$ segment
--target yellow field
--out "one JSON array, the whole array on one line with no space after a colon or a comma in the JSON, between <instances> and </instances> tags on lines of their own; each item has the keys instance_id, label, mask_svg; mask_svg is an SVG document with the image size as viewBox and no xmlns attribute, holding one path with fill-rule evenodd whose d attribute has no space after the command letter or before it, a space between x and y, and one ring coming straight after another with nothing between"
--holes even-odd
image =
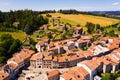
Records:
<instances>
[{"instance_id":1,"label":"yellow field","mask_svg":"<svg viewBox=\"0 0 120 80\"><path fill-rule=\"evenodd\" d=\"M56 17L60 16L61 17L61 21L67 23L69 23L73 25L80 24L83 26L87 23L85 22L91 22L97 24L97 23L101 25L101 26L105 26L110 25L115 23L120 22L120 20L116 19L109 18L96 16L89 15L79 14L80 15L67 14L55 13L51 13L49 14L53 16L51 17Z\"/></svg>"}]
</instances>

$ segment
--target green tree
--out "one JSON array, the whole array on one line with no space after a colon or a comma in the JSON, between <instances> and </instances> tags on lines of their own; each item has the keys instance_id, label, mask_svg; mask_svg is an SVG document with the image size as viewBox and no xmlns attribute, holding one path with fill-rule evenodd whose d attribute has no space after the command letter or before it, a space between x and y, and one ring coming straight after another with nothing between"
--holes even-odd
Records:
<instances>
[{"instance_id":1,"label":"green tree","mask_svg":"<svg viewBox=\"0 0 120 80\"><path fill-rule=\"evenodd\" d=\"M1 56L0 59L0 64L4 63L6 61L6 57L5 56Z\"/></svg>"},{"instance_id":2,"label":"green tree","mask_svg":"<svg viewBox=\"0 0 120 80\"><path fill-rule=\"evenodd\" d=\"M87 27L87 32L91 34L95 32L95 24L91 23L92 22L87 22L85 26Z\"/></svg>"},{"instance_id":3,"label":"green tree","mask_svg":"<svg viewBox=\"0 0 120 80\"><path fill-rule=\"evenodd\" d=\"M75 25L78 27L80 27L80 24Z\"/></svg>"},{"instance_id":4,"label":"green tree","mask_svg":"<svg viewBox=\"0 0 120 80\"><path fill-rule=\"evenodd\" d=\"M28 35L32 33L32 27L28 25L26 25L24 30L27 35L28 33Z\"/></svg>"},{"instance_id":5,"label":"green tree","mask_svg":"<svg viewBox=\"0 0 120 80\"><path fill-rule=\"evenodd\" d=\"M102 80L110 80L111 78L111 74L109 73L104 73L106 74L102 74Z\"/></svg>"},{"instance_id":6,"label":"green tree","mask_svg":"<svg viewBox=\"0 0 120 80\"><path fill-rule=\"evenodd\" d=\"M0 48L0 56L5 56L6 51L5 48L1 47Z\"/></svg>"},{"instance_id":7,"label":"green tree","mask_svg":"<svg viewBox=\"0 0 120 80\"><path fill-rule=\"evenodd\" d=\"M0 41L4 41L9 39L13 39L11 35L9 34L2 34L0 37Z\"/></svg>"},{"instance_id":8,"label":"green tree","mask_svg":"<svg viewBox=\"0 0 120 80\"><path fill-rule=\"evenodd\" d=\"M96 24L96 30L100 29L100 25L98 24Z\"/></svg>"},{"instance_id":9,"label":"green tree","mask_svg":"<svg viewBox=\"0 0 120 80\"><path fill-rule=\"evenodd\" d=\"M20 48L21 44L20 40L17 40L13 39L13 37L9 34L2 34L0 37L0 64L6 62L6 60L12 56L14 52L15 52L19 49L17 48Z\"/></svg>"},{"instance_id":10,"label":"green tree","mask_svg":"<svg viewBox=\"0 0 120 80\"><path fill-rule=\"evenodd\" d=\"M20 48L21 44L20 40L16 39L18 40L14 40L14 41L10 47L8 51L9 55L12 56L12 54L18 50Z\"/></svg>"},{"instance_id":11,"label":"green tree","mask_svg":"<svg viewBox=\"0 0 120 80\"><path fill-rule=\"evenodd\" d=\"M53 37L51 32L49 32L47 36L48 36L49 39L52 39Z\"/></svg>"}]
</instances>

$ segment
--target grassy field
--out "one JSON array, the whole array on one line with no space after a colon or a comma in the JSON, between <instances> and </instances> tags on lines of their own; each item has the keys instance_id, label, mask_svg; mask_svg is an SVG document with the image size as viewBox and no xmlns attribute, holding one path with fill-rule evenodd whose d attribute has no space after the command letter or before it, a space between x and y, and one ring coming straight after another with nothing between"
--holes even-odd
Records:
<instances>
[{"instance_id":1,"label":"grassy field","mask_svg":"<svg viewBox=\"0 0 120 80\"><path fill-rule=\"evenodd\" d=\"M51 13L49 14L53 16L51 17L56 17L60 16L61 18L61 22L69 23L75 26L77 24L81 24L83 27L86 23L87 22L91 22L97 24L97 23L101 25L101 26L105 26L110 25L115 23L120 22L120 20L116 19L109 18L96 16L88 15L81 14L77 15L71 14L67 14L55 13ZM45 15L45 14L44 13L44 15Z\"/></svg>"},{"instance_id":2,"label":"grassy field","mask_svg":"<svg viewBox=\"0 0 120 80\"><path fill-rule=\"evenodd\" d=\"M24 32L20 31L18 32L0 32L0 35L5 34L11 34L14 39L18 39L22 41L23 40L25 39L26 35Z\"/></svg>"}]
</instances>

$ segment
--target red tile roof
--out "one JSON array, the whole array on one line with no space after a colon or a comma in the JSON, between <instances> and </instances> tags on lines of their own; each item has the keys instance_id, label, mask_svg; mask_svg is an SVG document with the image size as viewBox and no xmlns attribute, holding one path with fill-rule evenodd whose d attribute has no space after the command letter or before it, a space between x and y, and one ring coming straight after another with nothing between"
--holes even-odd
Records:
<instances>
[{"instance_id":1,"label":"red tile roof","mask_svg":"<svg viewBox=\"0 0 120 80\"><path fill-rule=\"evenodd\" d=\"M53 76L59 75L60 71L59 73L59 70L54 70L47 73L48 78L55 77Z\"/></svg>"},{"instance_id":2,"label":"red tile roof","mask_svg":"<svg viewBox=\"0 0 120 80\"><path fill-rule=\"evenodd\" d=\"M9 74L6 72L0 72L0 80L7 80L5 79L9 77Z\"/></svg>"},{"instance_id":3,"label":"red tile roof","mask_svg":"<svg viewBox=\"0 0 120 80\"><path fill-rule=\"evenodd\" d=\"M35 60L44 58L43 57L43 56L41 52L35 54L29 59L31 60Z\"/></svg>"},{"instance_id":4,"label":"red tile roof","mask_svg":"<svg viewBox=\"0 0 120 80\"><path fill-rule=\"evenodd\" d=\"M74 31L75 30L82 30L82 27L72 27Z\"/></svg>"}]
</instances>

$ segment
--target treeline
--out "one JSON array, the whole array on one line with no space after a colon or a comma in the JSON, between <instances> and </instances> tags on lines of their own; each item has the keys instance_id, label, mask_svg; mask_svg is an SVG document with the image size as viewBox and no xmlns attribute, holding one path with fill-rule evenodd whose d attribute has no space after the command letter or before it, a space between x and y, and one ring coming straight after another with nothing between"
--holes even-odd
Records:
<instances>
[{"instance_id":1,"label":"treeline","mask_svg":"<svg viewBox=\"0 0 120 80\"><path fill-rule=\"evenodd\" d=\"M15 32L19 30L14 26L8 23L8 22L4 22L0 24L0 31L3 32L1 31L8 32Z\"/></svg>"},{"instance_id":2,"label":"treeline","mask_svg":"<svg viewBox=\"0 0 120 80\"><path fill-rule=\"evenodd\" d=\"M58 12L64 14L84 14L93 15L95 15L89 12L84 12L73 9L65 10L60 9Z\"/></svg>"},{"instance_id":3,"label":"treeline","mask_svg":"<svg viewBox=\"0 0 120 80\"><path fill-rule=\"evenodd\" d=\"M59 13L66 14L84 14L95 15L95 14L90 13L92 12L84 12L73 9L63 10L61 9L57 11L55 10L47 10L41 11L38 13L43 14L54 13L58 13L57 12Z\"/></svg>"},{"instance_id":4,"label":"treeline","mask_svg":"<svg viewBox=\"0 0 120 80\"><path fill-rule=\"evenodd\" d=\"M118 33L115 32L118 31L119 33L120 29L120 24L118 23L107 26L100 26L99 24L95 24L90 22L87 22L85 26L86 26L87 30L87 33L92 34L94 34L99 33L97 34L102 33L102 36L105 36L103 37L107 36L114 37L118 37Z\"/></svg>"},{"instance_id":5,"label":"treeline","mask_svg":"<svg viewBox=\"0 0 120 80\"><path fill-rule=\"evenodd\" d=\"M53 13L56 13L58 11L54 10L45 10L43 11L38 12L41 14Z\"/></svg>"},{"instance_id":6,"label":"treeline","mask_svg":"<svg viewBox=\"0 0 120 80\"><path fill-rule=\"evenodd\" d=\"M24 10L12 11L12 10L9 12L1 12L0 10L0 28L4 28L3 27L10 28L8 27L13 28L15 28L19 30L23 30L24 31L26 25L28 25L33 28L31 29L34 30L38 28L40 26L44 24L47 24L48 23L48 19L47 18L42 16L42 15L39 14L39 12L30 10ZM13 26L14 21L15 22L18 22L19 23L18 26ZM3 24L8 23L9 25L10 26L6 25L8 26L6 27L7 26Z\"/></svg>"},{"instance_id":7,"label":"treeline","mask_svg":"<svg viewBox=\"0 0 120 80\"><path fill-rule=\"evenodd\" d=\"M20 49L21 45L21 44L20 40L16 39L12 39L14 38L9 34L2 34L0 37L0 64L5 63L7 59L11 58L13 54L14 53Z\"/></svg>"},{"instance_id":8,"label":"treeline","mask_svg":"<svg viewBox=\"0 0 120 80\"><path fill-rule=\"evenodd\" d=\"M63 10L61 9L57 12L64 14L79 14L80 12L74 9L67 10Z\"/></svg>"}]
</instances>

